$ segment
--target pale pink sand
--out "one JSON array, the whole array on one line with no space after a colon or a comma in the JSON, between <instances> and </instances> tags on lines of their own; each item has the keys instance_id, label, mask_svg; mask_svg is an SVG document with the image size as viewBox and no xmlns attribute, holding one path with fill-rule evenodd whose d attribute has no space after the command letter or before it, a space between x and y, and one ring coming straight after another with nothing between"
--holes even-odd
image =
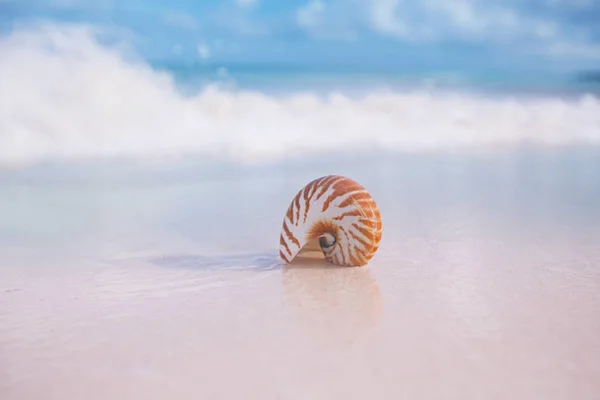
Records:
<instances>
[{"instance_id":1,"label":"pale pink sand","mask_svg":"<svg viewBox=\"0 0 600 400\"><path fill-rule=\"evenodd\" d=\"M369 182L365 175L353 174L370 189L381 209L385 228L379 252L366 268L337 268L309 258L285 267L276 263L280 220L296 189L321 171L308 171L264 190L247 190L237 209L231 187L252 187L252 180L217 183L208 190L205 182L147 188L125 185L96 192L86 188L84 200L76 201L74 188L54 189L65 193L41 196L42 190L5 192L5 230L15 234L0 251L0 396L1 400L130 399L497 399L594 400L600 398L600 228L592 193L583 187L552 191L545 186L529 191L494 181L469 193L465 180L435 184L436 196L426 196L418 184L399 194L411 181L395 184L396 175L382 173ZM23 240L16 233L28 231Z\"/></svg>"},{"instance_id":2,"label":"pale pink sand","mask_svg":"<svg viewBox=\"0 0 600 400\"><path fill-rule=\"evenodd\" d=\"M597 399L600 392L600 316L599 275L583 254L585 243L574 241L547 243L551 250L545 250L539 242L525 246L517 241L494 241L495 247L474 236L465 241L441 244L435 236L426 242L416 239L402 246L403 254L394 248L402 243L391 236L368 268L333 268L318 260L301 261L286 267L268 267L275 256L265 257L256 268L216 270L167 267L139 258L106 265L45 266L46 270L7 274L2 278L0 345L1 363L0 390L3 399L207 399L236 398L281 399L447 398L458 399ZM574 261L567 267L559 266L565 257ZM251 262L253 256L240 256L239 260Z\"/></svg>"}]
</instances>

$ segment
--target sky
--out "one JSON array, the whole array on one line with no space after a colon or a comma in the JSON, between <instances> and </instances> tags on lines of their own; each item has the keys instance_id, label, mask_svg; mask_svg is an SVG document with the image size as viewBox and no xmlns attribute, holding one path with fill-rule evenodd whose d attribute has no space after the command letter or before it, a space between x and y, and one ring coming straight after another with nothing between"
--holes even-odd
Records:
<instances>
[{"instance_id":1,"label":"sky","mask_svg":"<svg viewBox=\"0 0 600 400\"><path fill-rule=\"evenodd\" d=\"M10 34L12 29L42 23L89 25L108 37L129 41L137 53L154 62L200 62L308 65L384 68L390 66L429 67L491 68L582 70L600 69L600 0L289 0L128 0L0 0L0 27L4 35Z\"/></svg>"}]
</instances>

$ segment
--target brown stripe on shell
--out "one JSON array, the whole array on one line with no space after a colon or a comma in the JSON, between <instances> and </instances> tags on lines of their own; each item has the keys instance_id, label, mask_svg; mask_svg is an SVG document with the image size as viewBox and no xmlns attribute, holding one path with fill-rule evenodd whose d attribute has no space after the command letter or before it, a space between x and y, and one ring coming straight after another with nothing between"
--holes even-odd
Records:
<instances>
[{"instance_id":1,"label":"brown stripe on shell","mask_svg":"<svg viewBox=\"0 0 600 400\"><path fill-rule=\"evenodd\" d=\"M354 233L354 232L351 231L349 232L352 237L363 245L365 250L368 250L370 246L369 243Z\"/></svg>"},{"instance_id":2,"label":"brown stripe on shell","mask_svg":"<svg viewBox=\"0 0 600 400\"><path fill-rule=\"evenodd\" d=\"M283 227L286 235L291 241L299 247L300 247L301 244L300 243L297 239L291 232L288 227L286 223L284 223Z\"/></svg>"},{"instance_id":3,"label":"brown stripe on shell","mask_svg":"<svg viewBox=\"0 0 600 400\"><path fill-rule=\"evenodd\" d=\"M320 183L321 179L317 179L313 181L308 185L311 185L311 193L310 191L309 196L312 200L312 198L315 194L319 186L319 181Z\"/></svg>"},{"instance_id":4,"label":"brown stripe on shell","mask_svg":"<svg viewBox=\"0 0 600 400\"><path fill-rule=\"evenodd\" d=\"M338 205L340 208L344 208L353 204L359 203L363 206L369 206L373 201L369 194L365 191L366 192L359 192L355 194L350 195Z\"/></svg>"},{"instance_id":5,"label":"brown stripe on shell","mask_svg":"<svg viewBox=\"0 0 600 400\"><path fill-rule=\"evenodd\" d=\"M352 226L358 231L362 234L368 239L372 239L372 231L362 226L360 226L356 223L352 223Z\"/></svg>"},{"instance_id":6,"label":"brown stripe on shell","mask_svg":"<svg viewBox=\"0 0 600 400\"><path fill-rule=\"evenodd\" d=\"M289 255L291 255L292 254L287 243L284 238L283 235L280 235L280 246L283 246Z\"/></svg>"},{"instance_id":7,"label":"brown stripe on shell","mask_svg":"<svg viewBox=\"0 0 600 400\"><path fill-rule=\"evenodd\" d=\"M291 204L288 208L286 215L286 216L289 220L289 221L293 223L293 208Z\"/></svg>"},{"instance_id":8,"label":"brown stripe on shell","mask_svg":"<svg viewBox=\"0 0 600 400\"><path fill-rule=\"evenodd\" d=\"M310 209L310 204L312 197L313 193L313 189L317 187L317 180L310 182L306 187L304 191L305 208L304 211L303 222L306 222L307 216Z\"/></svg>"},{"instance_id":9,"label":"brown stripe on shell","mask_svg":"<svg viewBox=\"0 0 600 400\"><path fill-rule=\"evenodd\" d=\"M347 183L343 180L338 180L333 186L333 192L328 196L324 202L322 209L323 212L328 209L331 203L348 192L345 183Z\"/></svg>"},{"instance_id":10,"label":"brown stripe on shell","mask_svg":"<svg viewBox=\"0 0 600 400\"><path fill-rule=\"evenodd\" d=\"M300 205L300 200L301 192L299 192L295 197L294 199L294 203L296 211L295 220L295 225L297 226L299 221Z\"/></svg>"},{"instance_id":11,"label":"brown stripe on shell","mask_svg":"<svg viewBox=\"0 0 600 400\"><path fill-rule=\"evenodd\" d=\"M339 177L332 175L324 178L319 184L322 187L314 201L318 201L327 191L330 187L332 182L339 178Z\"/></svg>"},{"instance_id":12,"label":"brown stripe on shell","mask_svg":"<svg viewBox=\"0 0 600 400\"><path fill-rule=\"evenodd\" d=\"M279 253L280 257L287 263L291 262L290 261L286 255L280 250Z\"/></svg>"},{"instance_id":13,"label":"brown stripe on shell","mask_svg":"<svg viewBox=\"0 0 600 400\"><path fill-rule=\"evenodd\" d=\"M361 215L359 210L351 210L353 211L349 211L337 216L332 218L334 220L338 221L346 217L351 216L359 216Z\"/></svg>"},{"instance_id":14,"label":"brown stripe on shell","mask_svg":"<svg viewBox=\"0 0 600 400\"><path fill-rule=\"evenodd\" d=\"M349 246L347 250L348 250L348 257L350 258L349 262L355 265L357 265L359 264L354 261L353 260L352 249L356 247L354 246ZM350 237L349 237L347 232L346 231L343 227L339 227L339 229L345 236L348 243L350 243ZM340 251L343 255L343 249L340 249ZM345 260L344 263L345 264L346 264Z\"/></svg>"}]
</instances>

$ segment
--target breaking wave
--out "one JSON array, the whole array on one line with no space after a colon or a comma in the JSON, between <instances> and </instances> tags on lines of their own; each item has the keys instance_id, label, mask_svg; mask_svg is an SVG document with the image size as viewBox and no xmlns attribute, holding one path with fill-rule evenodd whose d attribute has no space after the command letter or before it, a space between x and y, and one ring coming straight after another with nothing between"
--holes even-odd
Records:
<instances>
[{"instance_id":1,"label":"breaking wave","mask_svg":"<svg viewBox=\"0 0 600 400\"><path fill-rule=\"evenodd\" d=\"M0 163L11 168L48 161L101 159L106 157L155 158L190 156L249 162L259 162L309 154L382 148L398 151L476 150L519 145L523 143L556 146L579 144L600 144L600 99L591 95L568 99L555 96L531 98L507 97L502 98L461 93L436 93L429 91L375 91L359 97L337 92L322 94L310 91L277 95L256 91L225 89L217 85L209 85L191 95L178 91L172 76L125 54L121 47L104 44L88 28L44 27L17 30L0 40Z\"/></svg>"}]
</instances>

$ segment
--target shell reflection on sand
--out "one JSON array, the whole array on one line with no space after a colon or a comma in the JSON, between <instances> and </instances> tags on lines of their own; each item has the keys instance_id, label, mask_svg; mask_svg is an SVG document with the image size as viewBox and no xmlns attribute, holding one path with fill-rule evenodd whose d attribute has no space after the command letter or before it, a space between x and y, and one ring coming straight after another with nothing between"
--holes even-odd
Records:
<instances>
[{"instance_id":1,"label":"shell reflection on sand","mask_svg":"<svg viewBox=\"0 0 600 400\"><path fill-rule=\"evenodd\" d=\"M328 344L343 345L350 344L379 321L382 311L382 300L379 287L368 268L350 268L332 265L326 262L320 250L318 241L314 240L307 245L292 262L283 267L282 281L285 303L293 312L301 324Z\"/></svg>"}]
</instances>

